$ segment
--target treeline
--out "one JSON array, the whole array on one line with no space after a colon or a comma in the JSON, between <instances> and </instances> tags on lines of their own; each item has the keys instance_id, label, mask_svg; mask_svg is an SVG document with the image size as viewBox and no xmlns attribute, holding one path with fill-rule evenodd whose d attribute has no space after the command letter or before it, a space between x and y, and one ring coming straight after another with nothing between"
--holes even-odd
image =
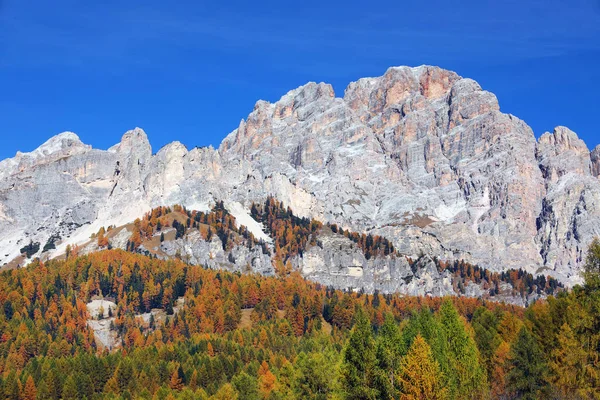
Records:
<instances>
[{"instance_id":1,"label":"treeline","mask_svg":"<svg viewBox=\"0 0 600 400\"><path fill-rule=\"evenodd\" d=\"M0 273L0 398L16 399L147 398L281 399L378 398L427 399L522 398L591 399L600 397L600 243L596 242L590 252L585 285L534 304L527 309L468 298L420 298L338 291L302 279L296 272L280 278L236 274L190 266L178 260L164 261L118 250L105 251L62 261L36 262L26 268ZM112 322L122 348L112 353L100 347L88 325L87 302L96 297L112 298L117 305ZM139 314L160 307L168 314L164 321L146 321Z\"/></svg>"}]
</instances>

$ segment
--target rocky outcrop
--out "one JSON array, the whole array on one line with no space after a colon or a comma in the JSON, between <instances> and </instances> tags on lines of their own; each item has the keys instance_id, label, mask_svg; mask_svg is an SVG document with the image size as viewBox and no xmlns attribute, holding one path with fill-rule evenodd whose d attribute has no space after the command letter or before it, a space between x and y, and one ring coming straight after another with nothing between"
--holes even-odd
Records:
<instances>
[{"instance_id":1,"label":"rocky outcrop","mask_svg":"<svg viewBox=\"0 0 600 400\"><path fill-rule=\"evenodd\" d=\"M591 163L592 175L596 177L600 177L600 145L598 145L591 153Z\"/></svg>"},{"instance_id":2,"label":"rocky outcrop","mask_svg":"<svg viewBox=\"0 0 600 400\"><path fill-rule=\"evenodd\" d=\"M92 150L71 133L60 134L29 155L21 154L0 164L0 265L17 257L21 248L32 240L43 245L51 235L59 235L63 243L43 256L51 256L64 250L67 243L82 242L102 226L130 222L154 206L179 203L202 211L219 199L247 205L273 195L299 215L336 223L344 227L386 236L403 253L414 256L422 253L447 259L462 259L496 271L522 267L531 272L546 271L568 283L576 282L586 246L599 231L599 148L592 152L569 129L560 127L536 140L530 128L516 117L501 112L496 97L474 81L436 67L391 67L382 77L361 79L349 85L342 98L336 97L330 84L310 83L289 92L274 104L259 100L246 120L227 136L219 148L197 148L189 150L176 141L153 155L145 133L139 129L127 132L121 142L107 151ZM348 283L365 286L372 284L366 275L359 279L341 271ZM380 268L402 272L402 266L374 265L373 274ZM315 279L329 282L324 275L334 271L315 272ZM181 243L169 251L181 251L189 244ZM403 273L389 275L393 281ZM392 281L380 285L395 287ZM202 254L191 255L201 261Z\"/></svg>"}]
</instances>

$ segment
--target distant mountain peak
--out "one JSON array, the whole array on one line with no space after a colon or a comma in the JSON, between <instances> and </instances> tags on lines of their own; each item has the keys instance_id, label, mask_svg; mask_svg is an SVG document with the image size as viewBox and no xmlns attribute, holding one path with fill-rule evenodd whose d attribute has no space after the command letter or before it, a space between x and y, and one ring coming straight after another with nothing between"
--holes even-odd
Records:
<instances>
[{"instance_id":1,"label":"distant mountain peak","mask_svg":"<svg viewBox=\"0 0 600 400\"><path fill-rule=\"evenodd\" d=\"M518 118L501 112L497 97L474 81L437 66L391 67L380 77L360 79L348 85L342 98L336 96L330 84L312 82L290 91L273 103L259 101L246 119L215 148L187 150L179 141L163 147L154 156L146 133L138 127L125 133L120 143L106 151L92 150L72 134L59 135L40 147L41 160L23 155L0 162L0 265L19 258L19 249L32 241L41 243L38 257L49 238L61 236L61 245L79 243L104 226L131 222L154 207L178 204L205 208L219 200L247 206L273 196L300 217L312 218L358 232L387 237L402 254L417 257L420 253L446 260L463 260L496 271L512 268L553 275L569 285L579 280L579 271L588 244L600 230L600 145L591 153L575 133L562 126L536 140L530 127Z\"/></svg>"}]
</instances>

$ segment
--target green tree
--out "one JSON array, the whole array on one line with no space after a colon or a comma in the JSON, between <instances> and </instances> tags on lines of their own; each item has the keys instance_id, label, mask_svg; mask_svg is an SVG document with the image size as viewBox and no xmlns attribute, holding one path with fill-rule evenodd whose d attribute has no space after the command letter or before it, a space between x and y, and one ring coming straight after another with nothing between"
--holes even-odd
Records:
<instances>
[{"instance_id":1,"label":"green tree","mask_svg":"<svg viewBox=\"0 0 600 400\"><path fill-rule=\"evenodd\" d=\"M49 394L52 399L57 400L61 398L63 384L59 375L57 372L56 365L52 363L49 370L48 374L45 380L47 385Z\"/></svg>"},{"instance_id":2,"label":"green tree","mask_svg":"<svg viewBox=\"0 0 600 400\"><path fill-rule=\"evenodd\" d=\"M395 381L395 377L398 373L400 368L400 363L405 345L399 327L392 314L387 314L384 323L380 329L376 342L377 346L376 353L377 361L379 369L383 372L380 376L382 381L379 385L380 394L382 399L388 399L395 398L397 394L397 385Z\"/></svg>"},{"instance_id":3,"label":"green tree","mask_svg":"<svg viewBox=\"0 0 600 400\"><path fill-rule=\"evenodd\" d=\"M450 365L453 376L456 380L456 397L460 399L466 398L481 397L485 395L488 391L486 375L482 367L479 362L479 352L473 339L468 333L458 313L450 301L445 301L442 305L439 312L439 317L442 329L448 342L448 346Z\"/></svg>"},{"instance_id":4,"label":"green tree","mask_svg":"<svg viewBox=\"0 0 600 400\"><path fill-rule=\"evenodd\" d=\"M543 396L547 386L546 378L547 372L547 366L542 352L536 340L527 328L523 327L520 331L517 340L511 348L511 352L509 362L511 368L506 376L507 389L524 400L534 400Z\"/></svg>"},{"instance_id":5,"label":"green tree","mask_svg":"<svg viewBox=\"0 0 600 400\"><path fill-rule=\"evenodd\" d=\"M19 400L21 396L21 392L20 383L18 379L14 370L12 370L5 380L4 385L4 394L6 399L13 400Z\"/></svg>"},{"instance_id":6,"label":"green tree","mask_svg":"<svg viewBox=\"0 0 600 400\"><path fill-rule=\"evenodd\" d=\"M345 398L356 400L377 399L379 395L376 385L377 378L376 351L371 324L363 309L360 307L355 315L355 324L353 328L349 339L344 351L342 370L342 384Z\"/></svg>"},{"instance_id":7,"label":"green tree","mask_svg":"<svg viewBox=\"0 0 600 400\"><path fill-rule=\"evenodd\" d=\"M52 400L48 387L45 381L45 380L42 379L39 383L37 393L37 399L40 400Z\"/></svg>"},{"instance_id":8,"label":"green tree","mask_svg":"<svg viewBox=\"0 0 600 400\"><path fill-rule=\"evenodd\" d=\"M80 399L80 398L77 385L75 379L72 374L66 379L62 392L62 398L65 400L76 400Z\"/></svg>"},{"instance_id":9,"label":"green tree","mask_svg":"<svg viewBox=\"0 0 600 400\"><path fill-rule=\"evenodd\" d=\"M590 289L600 289L600 240L597 236L592 242L588 248L588 252L586 258L586 262L583 269L583 275L585 282L586 287Z\"/></svg>"},{"instance_id":10,"label":"green tree","mask_svg":"<svg viewBox=\"0 0 600 400\"><path fill-rule=\"evenodd\" d=\"M497 349L502 340L498 332L498 319L496 315L484 307L479 307L475 312L471 321L471 325L475 334L474 338L478 349L480 353L482 361L486 369L488 376L488 381L490 380L494 367L493 359Z\"/></svg>"},{"instance_id":11,"label":"green tree","mask_svg":"<svg viewBox=\"0 0 600 400\"><path fill-rule=\"evenodd\" d=\"M294 384L294 388L299 398L308 399L326 399L330 391L330 386L332 382L330 374L332 364L331 359L327 357L323 352L306 354L302 351L299 355L296 361L296 366L297 372Z\"/></svg>"},{"instance_id":12,"label":"green tree","mask_svg":"<svg viewBox=\"0 0 600 400\"><path fill-rule=\"evenodd\" d=\"M239 400L259 400L260 398L258 390L258 382L256 378L251 376L244 372L242 372L232 378L232 384L239 396Z\"/></svg>"}]
</instances>

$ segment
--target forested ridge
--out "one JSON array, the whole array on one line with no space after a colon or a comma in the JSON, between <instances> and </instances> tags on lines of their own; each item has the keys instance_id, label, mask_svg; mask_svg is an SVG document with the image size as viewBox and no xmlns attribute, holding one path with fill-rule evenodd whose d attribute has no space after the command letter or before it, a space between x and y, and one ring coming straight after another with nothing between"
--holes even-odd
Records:
<instances>
[{"instance_id":1,"label":"forested ridge","mask_svg":"<svg viewBox=\"0 0 600 400\"><path fill-rule=\"evenodd\" d=\"M296 256L302 256L310 246L321 246L319 236L325 230L337 235L342 235L354 242L367 259L381 257L405 257L414 271L417 267L418 261L402 254L396 250L391 242L383 236L354 232L334 224L323 224L319 220L297 217L291 209L270 196L264 203L253 203L250 208L251 217L263 225L266 231L273 240L272 246L268 246L264 241L257 239L247 227L237 225L235 217L229 213L222 202L217 202L209 212L189 210L180 205L155 208L133 223L133 233L126 247L128 251L151 255L158 255L147 248L142 251L142 244L159 234L161 242L167 239L178 239L195 230L199 231L203 239L209 241L214 235L220 239L224 250L230 250L234 245L243 243L248 247L261 246L263 252L271 254L275 270L280 274L285 274L292 270L291 259ZM494 272L461 260L447 262L434 258L433 260L439 272L450 271L457 293L465 294L465 286L471 282L482 286L492 297L499 294L502 284L510 285L513 296L520 296L524 298L533 293L540 295L552 295L563 289L563 285L551 276L539 275L535 276L521 269L512 269L502 272ZM99 247L109 247L106 231L103 227L96 236ZM173 228L165 235L166 228Z\"/></svg>"},{"instance_id":2,"label":"forested ridge","mask_svg":"<svg viewBox=\"0 0 600 400\"><path fill-rule=\"evenodd\" d=\"M600 398L600 243L595 241L589 252L584 284L525 308L467 298L420 298L338 291L307 281L293 271L276 277L223 272L189 265L180 260L164 261L131 252L109 250L59 261L36 262L25 268L0 273L0 397L10 399L153 398L274 399L303 398L392 399L472 399L503 398L554 399ZM112 351L102 347L87 324L92 318L85 305L94 298L112 299L118 307L108 315L120 346ZM163 321L145 320L140 314L159 308L168 315Z\"/></svg>"}]
</instances>

